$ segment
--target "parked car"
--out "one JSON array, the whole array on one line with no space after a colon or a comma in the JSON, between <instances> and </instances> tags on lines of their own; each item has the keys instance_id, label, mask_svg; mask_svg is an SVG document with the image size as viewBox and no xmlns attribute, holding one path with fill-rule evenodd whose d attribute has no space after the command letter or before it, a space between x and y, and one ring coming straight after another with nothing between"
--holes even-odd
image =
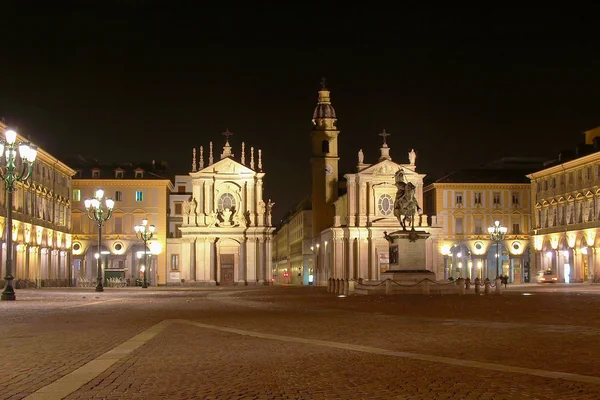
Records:
<instances>
[{"instance_id":1,"label":"parked car","mask_svg":"<svg viewBox=\"0 0 600 400\"><path fill-rule=\"evenodd\" d=\"M540 271L539 270L537 279L538 283L556 283L558 280L558 276L551 270L549 269L544 271Z\"/></svg>"}]
</instances>

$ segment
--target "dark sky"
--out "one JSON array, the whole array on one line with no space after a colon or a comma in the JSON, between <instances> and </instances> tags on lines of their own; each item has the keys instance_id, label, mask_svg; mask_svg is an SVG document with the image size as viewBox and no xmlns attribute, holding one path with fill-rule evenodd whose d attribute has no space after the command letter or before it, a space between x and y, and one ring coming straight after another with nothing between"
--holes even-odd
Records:
<instances>
[{"instance_id":1,"label":"dark sky","mask_svg":"<svg viewBox=\"0 0 600 400\"><path fill-rule=\"evenodd\" d=\"M263 149L266 196L277 202L274 221L309 191L309 137L320 78L325 75L339 119L342 170L352 172L359 147L365 151L365 162L375 162L382 139L377 134L384 128L393 135L388 138L393 159L407 163L407 152L416 149L418 170L436 178L459 168L475 167L501 156L556 156L561 149L572 148L582 139L581 132L600 125L600 47L594 10L559 8L435 8L399 6L394 10L382 3L363 2L361 6L300 3L292 6L252 5L237 2L199 7L202 2L140 1L58 2L28 2L4 3L0 73L0 116L57 156L85 153L107 162L166 160L174 172L187 172L191 164L191 149L212 141L219 152L224 141L220 133L227 128L235 134L231 141L237 154L242 141Z\"/></svg>"}]
</instances>

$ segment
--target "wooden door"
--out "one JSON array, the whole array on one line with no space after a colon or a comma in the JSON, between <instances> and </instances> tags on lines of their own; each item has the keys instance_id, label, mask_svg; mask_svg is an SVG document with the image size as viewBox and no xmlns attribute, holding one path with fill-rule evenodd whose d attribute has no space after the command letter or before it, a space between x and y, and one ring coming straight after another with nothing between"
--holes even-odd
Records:
<instances>
[{"instance_id":1,"label":"wooden door","mask_svg":"<svg viewBox=\"0 0 600 400\"><path fill-rule=\"evenodd\" d=\"M231 254L222 254L221 257L221 263L220 286L234 286L234 256Z\"/></svg>"}]
</instances>

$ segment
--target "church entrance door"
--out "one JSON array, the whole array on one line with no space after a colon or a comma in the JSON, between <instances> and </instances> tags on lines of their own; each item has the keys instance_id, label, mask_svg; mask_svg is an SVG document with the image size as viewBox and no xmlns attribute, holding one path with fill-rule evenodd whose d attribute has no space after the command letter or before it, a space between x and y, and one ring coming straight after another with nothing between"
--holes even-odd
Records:
<instances>
[{"instance_id":1,"label":"church entrance door","mask_svg":"<svg viewBox=\"0 0 600 400\"><path fill-rule=\"evenodd\" d=\"M220 286L234 286L234 256L230 254L222 254L221 257L221 267Z\"/></svg>"}]
</instances>

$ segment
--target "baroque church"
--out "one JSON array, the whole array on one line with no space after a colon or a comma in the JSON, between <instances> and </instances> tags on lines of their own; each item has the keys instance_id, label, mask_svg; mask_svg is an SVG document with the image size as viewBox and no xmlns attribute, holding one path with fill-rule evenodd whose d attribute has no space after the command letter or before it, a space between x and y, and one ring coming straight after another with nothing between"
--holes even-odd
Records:
<instances>
[{"instance_id":1,"label":"baroque church","mask_svg":"<svg viewBox=\"0 0 600 400\"><path fill-rule=\"evenodd\" d=\"M271 265L272 232L271 211L274 204L270 199L263 199L263 180L265 176L262 166L262 151L258 149L256 156L254 147L250 148L248 161L244 142L238 159L234 157L229 141L230 131L225 131L226 142L217 160L213 156L213 143L209 144L208 159L205 164L203 146L199 150L199 161L196 160L196 150L193 151L192 169L187 180L191 183L191 195L183 204L182 210L183 218L180 226L181 238L168 240L168 253L172 263L167 284L206 285L239 285L268 284ZM176 265L172 265L176 258Z\"/></svg>"},{"instance_id":2,"label":"baroque church","mask_svg":"<svg viewBox=\"0 0 600 400\"><path fill-rule=\"evenodd\" d=\"M416 153L412 149L408 154L408 162L394 162L386 139L389 134L384 130L381 134L383 141L378 160L371 164L365 161L362 149L358 151L356 172L343 175L341 185L338 179L338 138L337 117L330 98L330 92L323 86L318 95L318 103L313 114L313 129L311 135L312 196L313 262L317 285L326 285L328 278L379 281L381 273L389 269L390 260L389 245L385 235L402 228L394 213L394 200L396 195L395 174L401 169L404 181L415 186L415 197L419 205L423 206L423 179L425 175L418 172L416 166ZM426 241L426 265L415 266L415 269L432 269L437 257L437 240L441 230L440 226L430 226L428 215L415 214L415 229L430 234ZM341 194L339 189L344 187L346 192Z\"/></svg>"}]
</instances>

